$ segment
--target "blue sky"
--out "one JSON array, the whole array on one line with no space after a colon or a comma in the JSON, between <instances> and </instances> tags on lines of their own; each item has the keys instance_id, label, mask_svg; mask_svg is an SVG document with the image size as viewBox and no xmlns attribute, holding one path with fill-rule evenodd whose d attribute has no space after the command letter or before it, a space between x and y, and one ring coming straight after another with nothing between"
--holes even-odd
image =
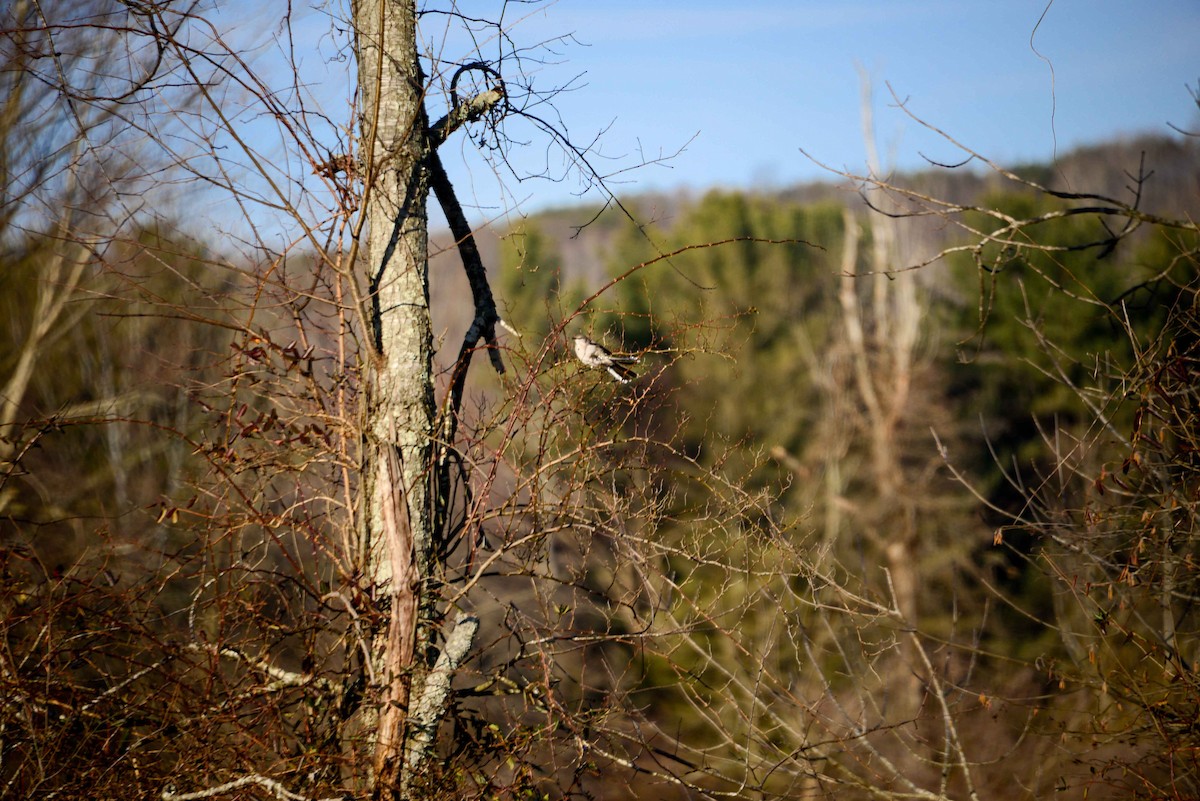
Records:
<instances>
[{"instance_id":1,"label":"blue sky","mask_svg":"<svg viewBox=\"0 0 1200 801\"><path fill-rule=\"evenodd\" d=\"M576 144L596 143L593 163L620 197L647 191L703 191L709 188L775 188L834 176L814 161L861 174L866 162L861 120L859 67L873 80L875 128L885 168L914 169L925 166L922 155L946 164L962 161L964 155L895 108L888 84L912 112L985 156L1004 164L1048 160L1076 146L1144 132L1172 133L1167 124L1200 131L1200 115L1188 89L1200 89L1200 0L986 0L645 0L428 0L431 8L456 8L463 16L494 20L502 10L509 40L519 48L535 48L523 67L540 90L571 87L553 98L554 110ZM219 26L271 81L287 81L291 69L281 57L281 15L292 8L300 75L311 107L323 110L335 126L348 124L346 103L354 81L346 34L347 0L310 0L306 3L218 4ZM459 132L440 151L462 202L474 222L497 221L561 205L604 200L595 190L581 197L579 181L515 180L513 174L564 173L564 159L547 135L512 117L507 119L509 171ZM497 58L495 29L480 28L473 45L440 14L423 16L421 38L450 62ZM266 159L285 169L285 136L271 129L271 117L241 114ZM323 148L341 148L327 128L321 135ZM665 163L632 170L641 161L674 155ZM431 116L442 113L436 92L429 103ZM295 234L284 220L282 236ZM229 212L217 203L214 216ZM548 41L552 52L535 50Z\"/></svg>"},{"instance_id":2,"label":"blue sky","mask_svg":"<svg viewBox=\"0 0 1200 801\"><path fill-rule=\"evenodd\" d=\"M624 174L612 185L620 195L650 189L782 186L827 175L800 151L833 166L861 170L865 162L860 113L859 64L875 83L875 125L885 164L905 169L922 165L921 153L938 160L960 161L961 155L897 111L885 82L921 117L983 154L1004 163L1047 159L1076 145L1144 131L1168 132L1167 122L1197 130L1200 118L1187 90L1200 82L1200 3L1195 0L1056 0L1047 8L1046 0L823 0L744 2L737 8L726 0L560 0L536 7L510 6L511 34L518 43L533 43L570 33L582 44L559 47L557 63L541 65L533 78L547 88L581 76L573 91L559 96L554 103L576 141L589 141L602 130L600 167L608 172L684 148L667 166L651 166ZM461 195L483 216L577 202L577 183L515 182L497 176L460 142L461 157L446 158ZM516 127L513 133L532 142L510 153L518 167L543 164L548 143ZM488 14L498 3L462 2L463 13Z\"/></svg>"}]
</instances>

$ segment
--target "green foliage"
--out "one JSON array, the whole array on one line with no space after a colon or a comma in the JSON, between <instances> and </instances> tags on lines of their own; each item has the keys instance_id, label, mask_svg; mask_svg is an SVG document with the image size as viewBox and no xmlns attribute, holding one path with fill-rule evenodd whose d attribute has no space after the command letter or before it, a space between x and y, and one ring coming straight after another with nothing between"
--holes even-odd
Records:
<instances>
[{"instance_id":1,"label":"green foliage","mask_svg":"<svg viewBox=\"0 0 1200 801\"><path fill-rule=\"evenodd\" d=\"M663 251L699 245L634 273L616 285L617 305L626 314L619 318L628 344L660 350L672 359L668 380L679 388L674 411L684 449L709 466L732 457L732 472L759 486L780 484L780 473L761 462L762 451L778 446L788 449L801 447L812 423L815 400L811 356L829 336L830 307L842 221L839 205L804 206L740 194L713 192L689 209L663 237ZM609 270L614 277L655 256L642 233L629 226L619 236Z\"/></svg>"},{"instance_id":2,"label":"green foliage","mask_svg":"<svg viewBox=\"0 0 1200 801\"><path fill-rule=\"evenodd\" d=\"M669 298L659 295L657 277L663 266L659 265L644 269L635 269L652 261L659 255L653 243L664 241L665 232L653 225L637 226L622 220L613 234L606 252L605 266L609 277L619 280L610 292L600 298L594 315L595 329L600 332L614 332L627 350L638 351L662 347L666 314L670 306Z\"/></svg>"},{"instance_id":3,"label":"green foliage","mask_svg":"<svg viewBox=\"0 0 1200 801\"><path fill-rule=\"evenodd\" d=\"M585 296L578 282L563 282L562 260L556 245L547 236L536 222L528 220L504 237L500 254L499 293L505 306L504 317L534 342L540 342L574 310Z\"/></svg>"},{"instance_id":4,"label":"green foliage","mask_svg":"<svg viewBox=\"0 0 1200 801\"><path fill-rule=\"evenodd\" d=\"M1126 241L1111 252L1106 245L1110 233L1092 216L1058 217L1023 229L1012 238L1016 245L990 242L981 249L978 262L960 253L950 263L964 295L980 300L977 306L961 306L956 327L962 338L957 356L965 363L952 372L951 394L963 400L962 413L979 415L1005 464L1012 456L1025 463L1044 452L1042 431L1086 428L1095 422L1095 410L1088 407L1081 388L1099 389L1106 382L1118 379L1135 364L1137 356L1126 325L1138 336L1150 336L1161 328L1175 292L1171 287L1172 257L1158 233L1141 245ZM1029 194L1003 194L985 198L982 205L1015 219L1032 219L1062 209L1062 202ZM975 215L967 222L988 234L1002 227L996 216Z\"/></svg>"}]
</instances>

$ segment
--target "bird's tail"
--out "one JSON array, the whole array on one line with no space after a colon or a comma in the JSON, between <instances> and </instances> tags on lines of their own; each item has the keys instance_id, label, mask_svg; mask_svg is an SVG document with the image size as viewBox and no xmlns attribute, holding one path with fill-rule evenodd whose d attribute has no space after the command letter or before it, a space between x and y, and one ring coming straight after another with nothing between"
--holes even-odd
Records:
<instances>
[{"instance_id":1,"label":"bird's tail","mask_svg":"<svg viewBox=\"0 0 1200 801\"><path fill-rule=\"evenodd\" d=\"M632 370L620 364L611 364L606 366L607 371L618 381L622 383L628 383L637 375Z\"/></svg>"}]
</instances>

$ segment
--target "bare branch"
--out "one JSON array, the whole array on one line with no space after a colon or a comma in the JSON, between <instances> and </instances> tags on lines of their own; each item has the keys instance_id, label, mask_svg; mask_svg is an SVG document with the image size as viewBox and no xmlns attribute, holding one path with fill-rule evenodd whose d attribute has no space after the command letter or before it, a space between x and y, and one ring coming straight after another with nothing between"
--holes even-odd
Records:
<instances>
[{"instance_id":1,"label":"bare branch","mask_svg":"<svg viewBox=\"0 0 1200 801\"><path fill-rule=\"evenodd\" d=\"M346 801L350 796L343 795L318 799L289 791L286 787L276 780L264 776L253 774L202 790L184 793L176 792L173 787L164 788L160 797L165 801L197 801L201 799L214 798L246 787L257 786L269 791L280 801Z\"/></svg>"},{"instance_id":2,"label":"bare branch","mask_svg":"<svg viewBox=\"0 0 1200 801\"><path fill-rule=\"evenodd\" d=\"M406 762L411 771L417 771L428 756L435 739L436 730L444 714L453 676L469 652L479 628L479 618L473 615L460 614L438 657L434 666L425 678L425 683L420 695L412 705L409 715L409 730Z\"/></svg>"}]
</instances>

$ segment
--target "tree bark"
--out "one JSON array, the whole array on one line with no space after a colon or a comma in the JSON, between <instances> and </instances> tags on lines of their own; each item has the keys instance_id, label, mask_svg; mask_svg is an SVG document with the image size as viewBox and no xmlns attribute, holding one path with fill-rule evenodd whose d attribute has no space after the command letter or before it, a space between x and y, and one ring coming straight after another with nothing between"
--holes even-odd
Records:
<instances>
[{"instance_id":1,"label":"tree bark","mask_svg":"<svg viewBox=\"0 0 1200 801\"><path fill-rule=\"evenodd\" d=\"M428 189L424 169L428 148L416 38L416 10L413 0L356 0L353 5L361 99L362 161L365 166L362 245L369 286L369 337L365 408L360 562L380 604L382 624L371 649L372 702L364 720L371 746L375 797L395 797L407 783L403 757L408 700L420 663L420 612L430 570L432 539L429 481L432 431L434 421L431 326L428 301L426 196Z\"/></svg>"}]
</instances>

